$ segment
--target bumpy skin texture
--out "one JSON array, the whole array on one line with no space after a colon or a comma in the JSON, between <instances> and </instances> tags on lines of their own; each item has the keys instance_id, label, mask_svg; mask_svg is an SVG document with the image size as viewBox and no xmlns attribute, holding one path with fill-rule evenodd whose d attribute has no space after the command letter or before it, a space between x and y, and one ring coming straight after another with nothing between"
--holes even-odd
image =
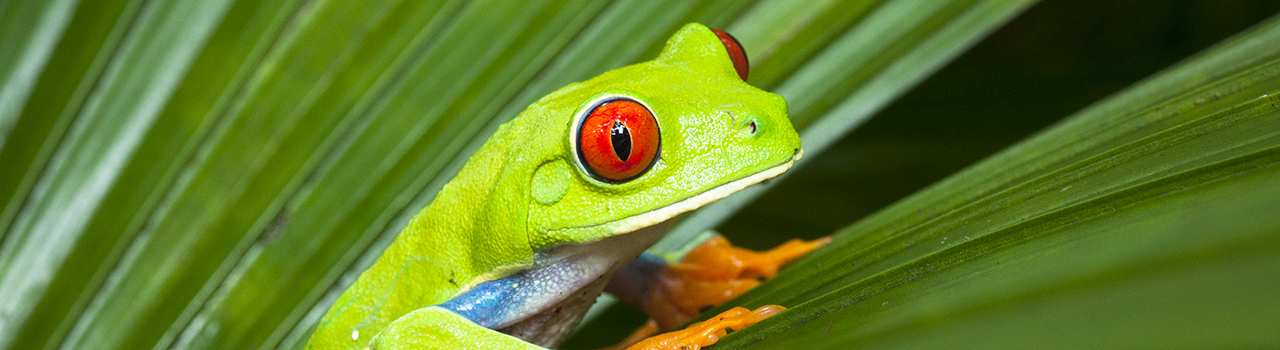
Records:
<instances>
[{"instance_id":1,"label":"bumpy skin texture","mask_svg":"<svg viewBox=\"0 0 1280 350\"><path fill-rule=\"evenodd\" d=\"M688 201L719 186L791 163L800 150L799 138L789 122L783 98L748 85L739 78L720 40L705 26L690 23L673 36L657 59L607 72L592 79L564 87L537 101L513 120L503 125L464 167L412 221L369 270L339 298L320 323L307 346L311 349L396 348L407 345L430 348L471 348L479 344L502 344L515 338L482 328L435 306L480 283L502 278L531 266L540 251L559 245L588 243L657 223L702 204ZM576 117L593 103L606 96L625 96L645 103L652 111L660 127L661 147L655 165L638 178L622 184L606 184L591 178L581 170L572 148L571 130ZM437 337L413 337L436 329ZM523 348L503 345L495 348Z\"/></svg>"}]
</instances>

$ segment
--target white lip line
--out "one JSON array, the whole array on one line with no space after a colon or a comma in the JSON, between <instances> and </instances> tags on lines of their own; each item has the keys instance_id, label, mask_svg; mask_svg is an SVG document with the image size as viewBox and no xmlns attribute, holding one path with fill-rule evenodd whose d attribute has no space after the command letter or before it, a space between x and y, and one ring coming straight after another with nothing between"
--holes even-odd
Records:
<instances>
[{"instance_id":1,"label":"white lip line","mask_svg":"<svg viewBox=\"0 0 1280 350\"><path fill-rule=\"evenodd\" d=\"M660 223L682 213L693 210L715 201L722 199L747 187L777 176L788 170L803 154L803 150L799 150L789 161L744 178L723 184L705 192L661 208L656 209L636 216L601 225L608 225L617 224L613 231L614 235L622 234L631 232Z\"/></svg>"}]
</instances>

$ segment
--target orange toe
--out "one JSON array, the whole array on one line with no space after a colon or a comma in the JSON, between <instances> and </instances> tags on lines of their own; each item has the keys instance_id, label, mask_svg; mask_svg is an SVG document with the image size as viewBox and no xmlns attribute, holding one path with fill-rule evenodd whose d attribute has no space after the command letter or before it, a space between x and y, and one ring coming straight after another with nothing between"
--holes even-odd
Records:
<instances>
[{"instance_id":1,"label":"orange toe","mask_svg":"<svg viewBox=\"0 0 1280 350\"><path fill-rule=\"evenodd\" d=\"M684 330L667 333L647 338L627 348L627 350L696 350L713 344L726 335L728 329L736 331L756 323L785 310L783 306L773 305L767 305L753 311L740 307L736 307L720 314L708 320L691 325Z\"/></svg>"}]
</instances>

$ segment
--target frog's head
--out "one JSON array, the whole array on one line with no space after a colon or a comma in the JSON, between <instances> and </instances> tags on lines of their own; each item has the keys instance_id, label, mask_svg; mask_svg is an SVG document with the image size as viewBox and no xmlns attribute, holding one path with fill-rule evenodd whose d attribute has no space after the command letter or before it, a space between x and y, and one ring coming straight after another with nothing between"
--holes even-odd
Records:
<instances>
[{"instance_id":1,"label":"frog's head","mask_svg":"<svg viewBox=\"0 0 1280 350\"><path fill-rule=\"evenodd\" d=\"M669 39L658 59L617 69L557 91L529 108L540 116L538 124L524 127L544 130L534 134L552 138L530 143L554 145L540 157L529 184L530 204L527 219L532 249L565 243L586 243L644 228L725 197L744 188L783 173L801 156L800 140L788 118L786 104L781 97L746 84L746 58L736 40L724 33L698 24L688 24Z\"/></svg>"}]
</instances>

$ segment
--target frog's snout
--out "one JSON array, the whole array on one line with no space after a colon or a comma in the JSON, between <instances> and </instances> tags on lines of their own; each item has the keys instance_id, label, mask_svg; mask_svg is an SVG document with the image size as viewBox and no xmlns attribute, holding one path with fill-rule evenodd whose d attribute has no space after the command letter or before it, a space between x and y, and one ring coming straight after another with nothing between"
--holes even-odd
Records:
<instances>
[{"instance_id":1,"label":"frog's snout","mask_svg":"<svg viewBox=\"0 0 1280 350\"><path fill-rule=\"evenodd\" d=\"M737 137L742 146L751 151L742 154L751 154L752 156L745 158L753 158L758 166L772 167L780 164L798 161L803 153L798 136L786 120L778 120L767 115L759 115L745 118L736 124Z\"/></svg>"}]
</instances>

